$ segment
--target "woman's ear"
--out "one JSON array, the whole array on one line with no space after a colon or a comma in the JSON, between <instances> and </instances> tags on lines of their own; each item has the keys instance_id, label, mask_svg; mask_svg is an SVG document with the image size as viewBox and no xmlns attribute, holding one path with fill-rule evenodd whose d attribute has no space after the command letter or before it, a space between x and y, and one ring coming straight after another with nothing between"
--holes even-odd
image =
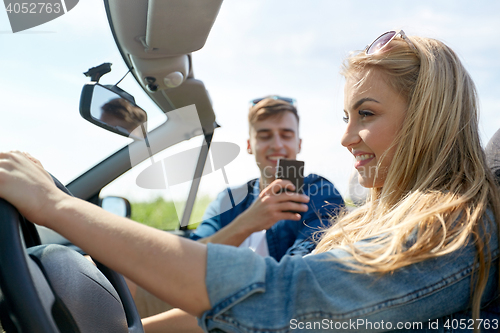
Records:
<instances>
[{"instance_id":1,"label":"woman's ear","mask_svg":"<svg viewBox=\"0 0 500 333\"><path fill-rule=\"evenodd\" d=\"M247 151L249 154L253 154L252 149L250 144L250 140L248 138L247 143Z\"/></svg>"}]
</instances>

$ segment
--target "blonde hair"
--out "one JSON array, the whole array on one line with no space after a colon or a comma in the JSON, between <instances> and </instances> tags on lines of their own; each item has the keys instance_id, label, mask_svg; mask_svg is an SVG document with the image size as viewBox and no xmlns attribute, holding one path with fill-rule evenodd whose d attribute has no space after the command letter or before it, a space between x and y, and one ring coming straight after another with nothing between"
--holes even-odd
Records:
<instances>
[{"instance_id":1,"label":"blonde hair","mask_svg":"<svg viewBox=\"0 0 500 333\"><path fill-rule=\"evenodd\" d=\"M472 299L473 317L478 319L481 297L486 285L492 257L486 242L488 230L499 230L494 224L500 222L500 200L493 176L488 169L478 133L478 109L475 87L469 75L454 52L441 42L433 39L412 37L418 53L414 52L402 38L396 38L378 54L367 55L363 52L350 56L344 64L343 75L348 78L363 76L374 70L382 72L392 88L406 98L408 104L403 125L394 142L395 152L382 188L373 188L366 204L352 213L337 218L336 222L324 234L317 247L317 253L341 247L347 250L355 259L345 263L357 271L386 273L427 259L446 255L471 243L476 246L479 268L474 274L475 285ZM370 251L356 246L355 242L372 237L379 247ZM489 220L486 213L489 208L496 220Z\"/></svg>"}]
</instances>

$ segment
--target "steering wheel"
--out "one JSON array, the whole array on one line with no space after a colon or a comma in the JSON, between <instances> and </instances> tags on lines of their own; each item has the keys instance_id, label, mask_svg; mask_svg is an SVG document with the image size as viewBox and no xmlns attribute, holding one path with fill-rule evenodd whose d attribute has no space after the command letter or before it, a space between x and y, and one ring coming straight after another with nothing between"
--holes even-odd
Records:
<instances>
[{"instance_id":1,"label":"steering wheel","mask_svg":"<svg viewBox=\"0 0 500 333\"><path fill-rule=\"evenodd\" d=\"M22 225L27 223L35 229L31 223L26 221L14 207L4 200L0 199L0 317L3 327L7 332L34 333L74 332L145 333L133 299L122 276L98 262L95 265L75 251L67 247L55 244L34 246L26 249L25 243L20 230ZM59 188L65 192L70 193L61 183L54 179Z\"/></svg>"}]
</instances>

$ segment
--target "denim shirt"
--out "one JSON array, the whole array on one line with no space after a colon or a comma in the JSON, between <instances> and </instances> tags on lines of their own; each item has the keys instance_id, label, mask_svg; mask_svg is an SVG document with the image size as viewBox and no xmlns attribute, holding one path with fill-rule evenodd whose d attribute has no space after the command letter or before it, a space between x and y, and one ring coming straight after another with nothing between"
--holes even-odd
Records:
<instances>
[{"instance_id":1,"label":"denim shirt","mask_svg":"<svg viewBox=\"0 0 500 333\"><path fill-rule=\"evenodd\" d=\"M249 250L214 244L208 244L206 283L212 309L205 312L199 320L200 327L209 332L330 332L339 331L363 332L380 331L422 332L472 332L470 307L471 303L471 273L475 264L475 246L470 244L450 254L413 264L384 275L372 273L353 273L335 259L345 257L348 253L338 249L319 254L301 256L284 256L279 263L271 257L262 258ZM480 328L482 332L498 331L500 314L498 282L498 245L497 230L493 230L489 244L493 259L488 280L483 296L480 317L483 321Z\"/></svg>"},{"instance_id":2,"label":"denim shirt","mask_svg":"<svg viewBox=\"0 0 500 333\"><path fill-rule=\"evenodd\" d=\"M312 234L328 225L330 217L335 214L344 203L342 198L333 184L324 178L314 174L309 174L304 180L304 193L310 197L307 212L301 213L302 219L298 221L288 220L277 221L266 233L266 238L270 256L279 261L285 254L298 255L304 255L309 253L315 248L315 243L311 241ZM217 197L208 207L204 215L202 224L189 236L194 240L211 236L230 223L239 215L251 206L260 193L258 178L243 185L223 191Z\"/></svg>"}]
</instances>

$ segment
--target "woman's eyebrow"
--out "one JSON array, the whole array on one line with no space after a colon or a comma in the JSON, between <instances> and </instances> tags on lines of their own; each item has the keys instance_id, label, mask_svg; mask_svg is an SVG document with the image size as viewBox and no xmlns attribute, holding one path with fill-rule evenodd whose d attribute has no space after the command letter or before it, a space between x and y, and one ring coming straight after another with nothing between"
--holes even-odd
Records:
<instances>
[{"instance_id":1,"label":"woman's eyebrow","mask_svg":"<svg viewBox=\"0 0 500 333\"><path fill-rule=\"evenodd\" d=\"M359 100L353 105L353 109L356 109L364 103L368 101L377 102L375 103L380 103L380 102L372 98L368 97L364 98L363 98Z\"/></svg>"}]
</instances>

